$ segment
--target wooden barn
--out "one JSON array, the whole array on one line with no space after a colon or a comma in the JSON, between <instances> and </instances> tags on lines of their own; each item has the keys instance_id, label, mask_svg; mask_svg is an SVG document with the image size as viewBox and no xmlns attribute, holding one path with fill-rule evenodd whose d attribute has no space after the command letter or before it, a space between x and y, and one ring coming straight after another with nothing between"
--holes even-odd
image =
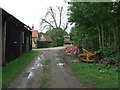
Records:
<instances>
[{"instance_id":1,"label":"wooden barn","mask_svg":"<svg viewBox=\"0 0 120 90\"><path fill-rule=\"evenodd\" d=\"M0 10L0 21L3 21L0 23L2 23L0 27L1 27L0 30L0 60L2 60L2 65L4 65L12 60L16 59L18 57L24 53L25 53L31 50L32 48L32 32L28 29L26 25L20 21L12 15L8 13L4 10L1 7Z\"/></svg>"}]
</instances>

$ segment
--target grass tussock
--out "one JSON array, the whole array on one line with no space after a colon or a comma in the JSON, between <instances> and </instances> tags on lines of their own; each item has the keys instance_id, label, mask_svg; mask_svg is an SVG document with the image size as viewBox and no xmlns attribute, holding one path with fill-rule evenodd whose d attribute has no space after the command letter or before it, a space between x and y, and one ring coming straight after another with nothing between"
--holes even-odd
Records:
<instances>
[{"instance_id":1,"label":"grass tussock","mask_svg":"<svg viewBox=\"0 0 120 90\"><path fill-rule=\"evenodd\" d=\"M45 65L43 69L43 76L40 81L40 88L49 88L50 85L49 81L50 79L49 74L50 70L50 66L51 60L46 60L45 63Z\"/></svg>"},{"instance_id":2,"label":"grass tussock","mask_svg":"<svg viewBox=\"0 0 120 90\"><path fill-rule=\"evenodd\" d=\"M0 90L2 89L2 67L0 67Z\"/></svg>"}]
</instances>

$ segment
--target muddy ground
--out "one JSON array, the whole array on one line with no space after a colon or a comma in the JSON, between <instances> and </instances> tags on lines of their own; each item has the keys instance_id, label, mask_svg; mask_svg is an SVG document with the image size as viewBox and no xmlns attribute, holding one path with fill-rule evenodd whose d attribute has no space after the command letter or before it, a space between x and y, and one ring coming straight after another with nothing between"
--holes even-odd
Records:
<instances>
[{"instance_id":1,"label":"muddy ground","mask_svg":"<svg viewBox=\"0 0 120 90\"><path fill-rule=\"evenodd\" d=\"M71 69L66 62L68 62L72 60L75 60L76 58L65 57L63 53L60 51L66 47L59 47L57 48L41 49L37 49L37 51L41 51L40 52L36 58L19 74L18 77L13 80L8 87L9 88L40 88L40 82L41 78L43 78L44 77L43 70L45 63L46 60L51 60L50 66L50 70L48 74L49 78L48 83L49 81L49 87L47 88L85 88L86 86L79 82L72 71L71 70Z\"/></svg>"}]
</instances>

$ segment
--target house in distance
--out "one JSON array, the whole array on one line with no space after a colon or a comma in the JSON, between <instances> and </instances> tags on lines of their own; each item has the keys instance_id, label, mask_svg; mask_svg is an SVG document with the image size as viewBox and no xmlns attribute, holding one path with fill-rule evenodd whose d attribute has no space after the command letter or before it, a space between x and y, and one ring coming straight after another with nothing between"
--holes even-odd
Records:
<instances>
[{"instance_id":1,"label":"house in distance","mask_svg":"<svg viewBox=\"0 0 120 90\"><path fill-rule=\"evenodd\" d=\"M51 42L53 41L51 37L47 35L42 34L39 38L41 42L42 41L46 41Z\"/></svg>"},{"instance_id":2,"label":"house in distance","mask_svg":"<svg viewBox=\"0 0 120 90\"><path fill-rule=\"evenodd\" d=\"M37 48L37 44L38 36L38 30L34 30L34 25L32 25L32 48Z\"/></svg>"}]
</instances>

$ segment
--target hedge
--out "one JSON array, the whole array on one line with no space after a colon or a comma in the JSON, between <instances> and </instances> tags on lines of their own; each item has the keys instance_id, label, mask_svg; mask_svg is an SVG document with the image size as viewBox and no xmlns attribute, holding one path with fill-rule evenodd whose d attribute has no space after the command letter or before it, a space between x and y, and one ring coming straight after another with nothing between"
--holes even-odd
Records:
<instances>
[{"instance_id":1,"label":"hedge","mask_svg":"<svg viewBox=\"0 0 120 90\"><path fill-rule=\"evenodd\" d=\"M44 48L49 47L49 42L47 41L37 41L37 48Z\"/></svg>"}]
</instances>

